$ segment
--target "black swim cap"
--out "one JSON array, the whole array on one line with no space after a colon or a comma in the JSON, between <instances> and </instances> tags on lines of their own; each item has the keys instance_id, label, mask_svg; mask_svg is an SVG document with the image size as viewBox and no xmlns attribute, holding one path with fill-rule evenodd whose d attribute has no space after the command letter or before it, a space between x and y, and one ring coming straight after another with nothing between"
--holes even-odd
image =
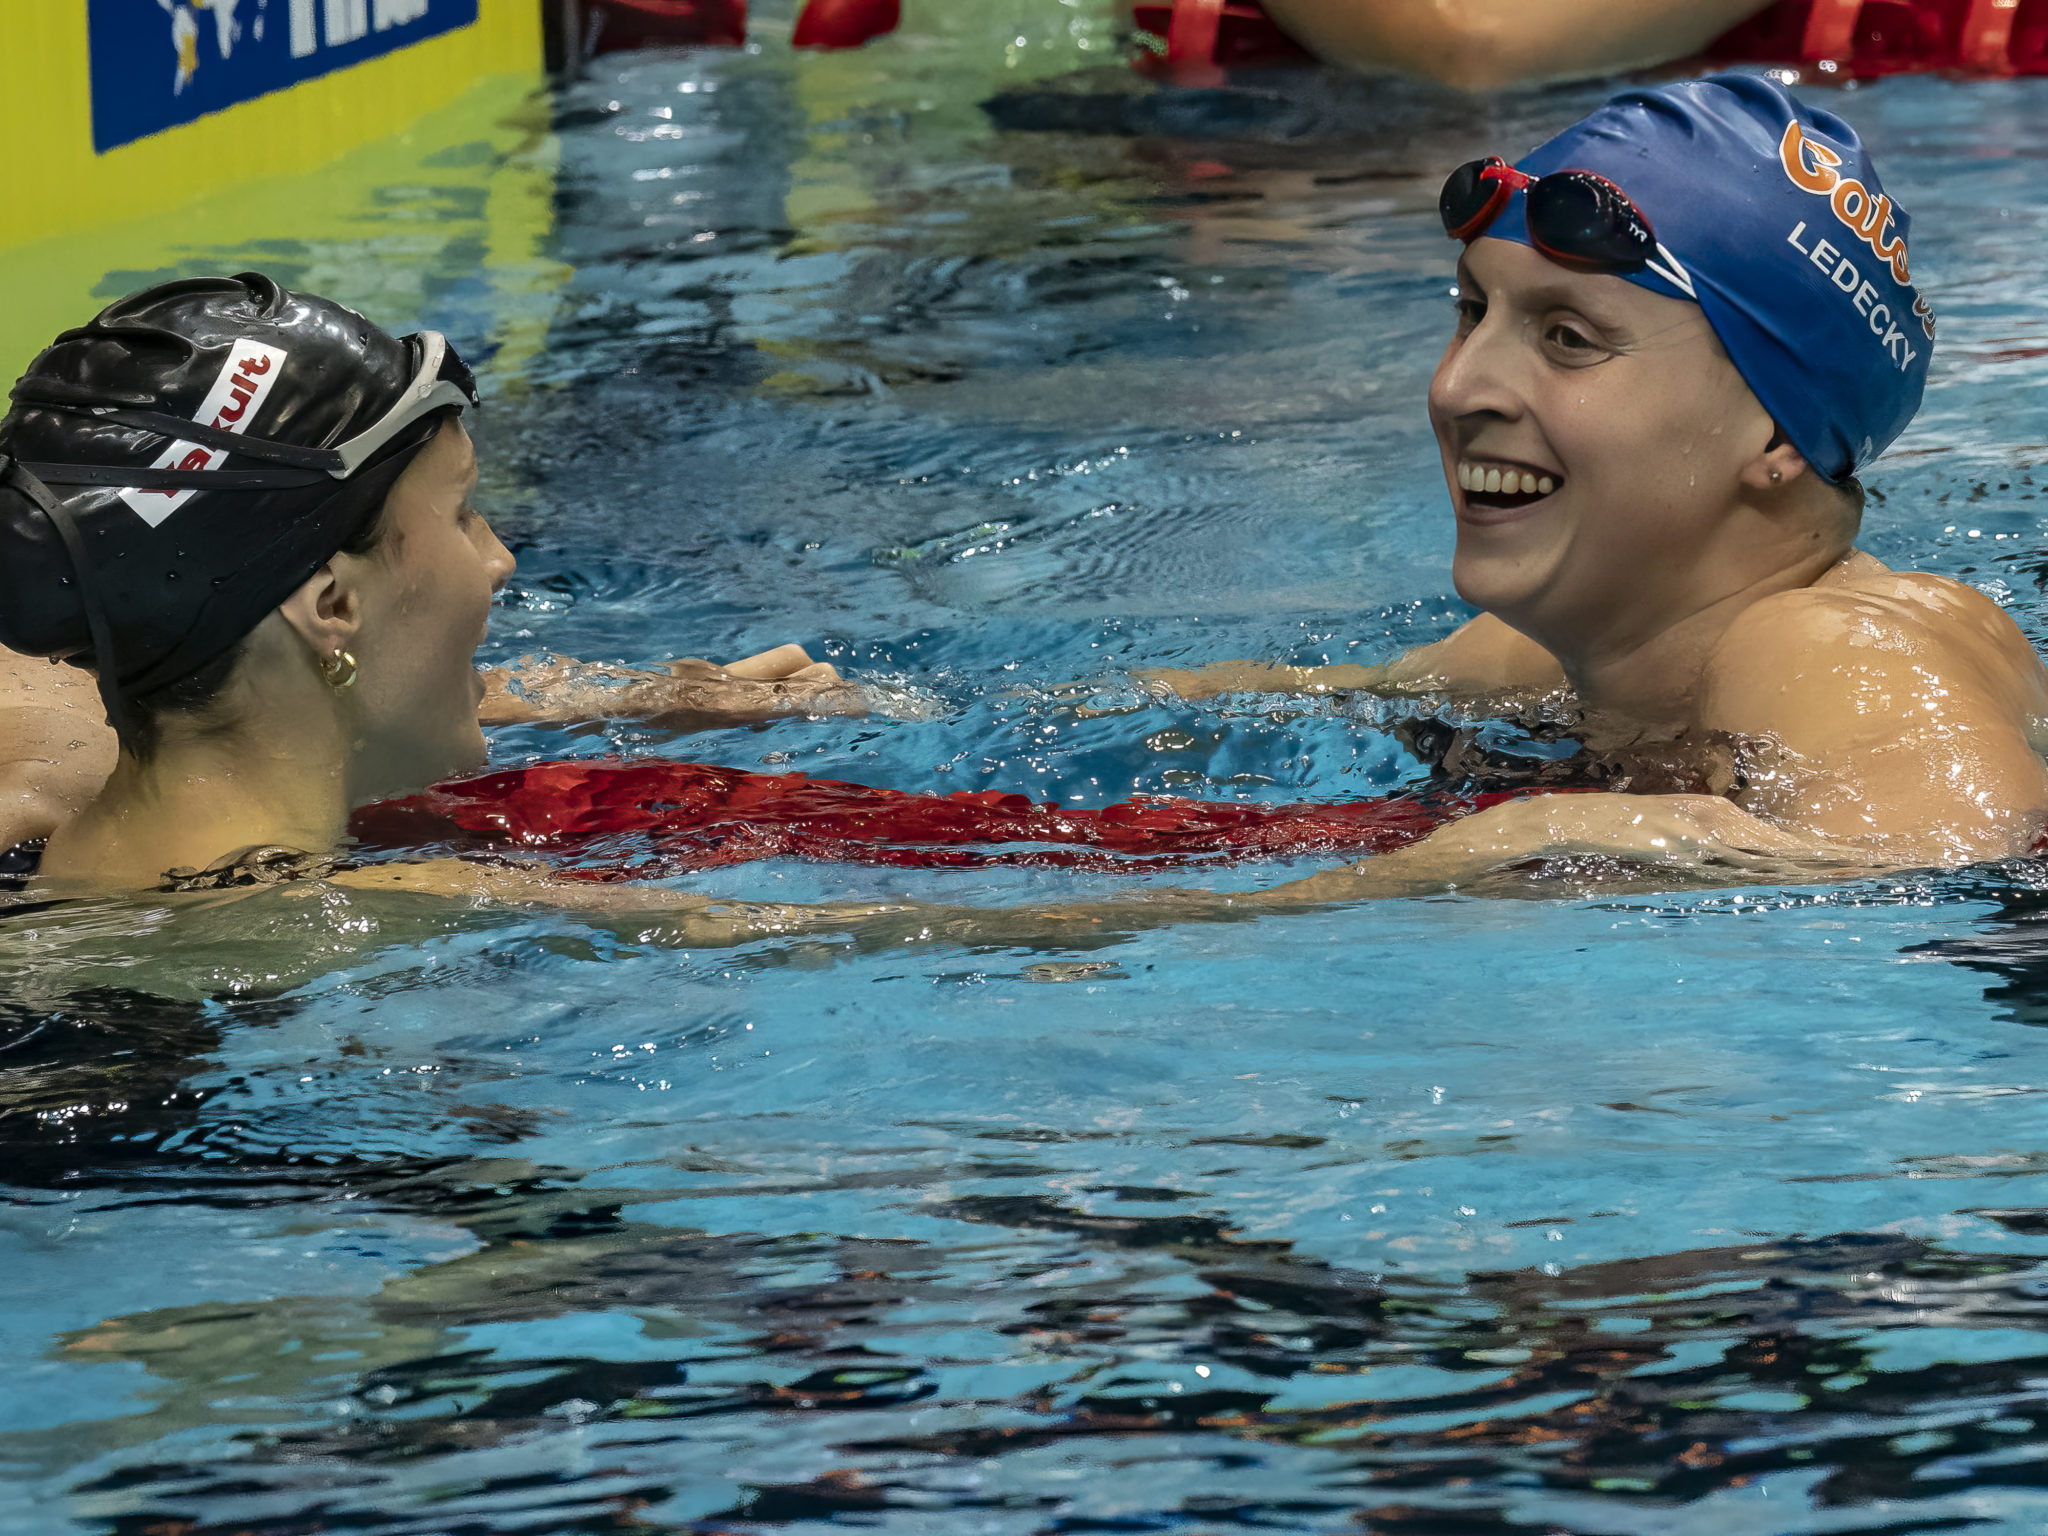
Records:
<instances>
[{"instance_id":1,"label":"black swim cap","mask_svg":"<svg viewBox=\"0 0 2048 1536\"><path fill-rule=\"evenodd\" d=\"M125 735L123 702L175 684L224 654L373 519L397 478L450 414L476 399L473 379L436 332L398 339L338 303L286 290L260 273L175 281L127 297L46 348L12 390L13 407L0 422L0 646L95 668L112 723Z\"/></svg>"}]
</instances>

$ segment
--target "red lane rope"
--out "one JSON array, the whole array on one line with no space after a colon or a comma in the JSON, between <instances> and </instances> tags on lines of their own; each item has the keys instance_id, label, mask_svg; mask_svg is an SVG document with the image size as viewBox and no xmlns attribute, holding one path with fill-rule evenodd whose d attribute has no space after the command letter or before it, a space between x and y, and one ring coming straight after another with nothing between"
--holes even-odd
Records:
<instances>
[{"instance_id":1,"label":"red lane rope","mask_svg":"<svg viewBox=\"0 0 2048 1536\"><path fill-rule=\"evenodd\" d=\"M1705 57L1726 62L1829 63L1838 76L1872 77L1911 71L1946 70L1985 75L2048 74L2048 0L1781 0L1710 44Z\"/></svg>"},{"instance_id":2,"label":"red lane rope","mask_svg":"<svg viewBox=\"0 0 2048 1536\"><path fill-rule=\"evenodd\" d=\"M586 0L575 22L584 33L577 41L577 50L595 54L668 46L706 46L735 47L744 46L747 21L747 0Z\"/></svg>"},{"instance_id":3,"label":"red lane rope","mask_svg":"<svg viewBox=\"0 0 2048 1536\"><path fill-rule=\"evenodd\" d=\"M923 795L792 774L776 775L685 762L552 762L441 785L421 794L359 811L351 829L363 845L388 848L448 844L460 851L528 852L562 856L564 873L595 879L651 878L774 856L910 867L1036 866L1078 868L1170 868L1203 859L1382 853L1415 841L1446 822L1516 797L1515 793L1414 793L1340 804L1276 806L1147 796L1098 809L1068 808L994 791Z\"/></svg>"},{"instance_id":4,"label":"red lane rope","mask_svg":"<svg viewBox=\"0 0 2048 1536\"><path fill-rule=\"evenodd\" d=\"M1701 57L1720 62L1827 64L1834 78L1880 76L1899 72L1944 70L1992 76L2048 74L2048 0L1778 0L1711 43ZM1189 77L1219 67L1304 61L1308 58L1264 12L1256 0L1139 0L1133 13L1136 27L1158 39L1164 55L1148 54L1137 61L1140 67Z\"/></svg>"}]
</instances>

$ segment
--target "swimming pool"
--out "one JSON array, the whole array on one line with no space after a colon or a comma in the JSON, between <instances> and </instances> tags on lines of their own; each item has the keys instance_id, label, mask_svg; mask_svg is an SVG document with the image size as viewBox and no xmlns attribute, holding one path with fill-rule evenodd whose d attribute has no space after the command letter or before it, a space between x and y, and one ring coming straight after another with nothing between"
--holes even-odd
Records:
<instances>
[{"instance_id":1,"label":"swimming pool","mask_svg":"<svg viewBox=\"0 0 2048 1536\"><path fill-rule=\"evenodd\" d=\"M1066 948L861 948L815 940L692 953L565 919L283 890L229 910L96 905L0 922L0 1060L10 1067L0 1246L0 1530L123 1532L989 1531L2036 1532L2048 1523L2048 877L2016 866L1852 885L1649 898L1399 902ZM545 649L638 663L804 640L876 688L874 716L679 739L639 730L501 733L498 759L655 752L921 789L999 788L1088 805L1147 790L1272 800L1357 798L1420 774L1366 711L1256 699L1164 706L1123 683L1126 667L1247 655L1372 660L1452 626L1447 520L1419 398L1448 322L1447 252L1432 211L1444 169L1569 121L1597 91L1534 92L1477 109L1417 88L1313 82L1304 94L1145 95L1110 60L1106 25L1054 0L930 17L860 55L676 54L603 61L504 170L553 178L557 226L542 250L494 258L471 164L441 155L363 214L358 244L194 249L192 268L256 264L488 353L487 500L523 565L486 659ZM2044 86L1903 79L1829 98L1870 136L1914 228L1944 329L1927 411L1874 476L1866 547L1979 583L2045 641L2040 476L2048 354L2032 256L2048 231ZM989 903L1166 877L876 870L762 862L702 877L704 889L796 899L896 891Z\"/></svg>"}]
</instances>

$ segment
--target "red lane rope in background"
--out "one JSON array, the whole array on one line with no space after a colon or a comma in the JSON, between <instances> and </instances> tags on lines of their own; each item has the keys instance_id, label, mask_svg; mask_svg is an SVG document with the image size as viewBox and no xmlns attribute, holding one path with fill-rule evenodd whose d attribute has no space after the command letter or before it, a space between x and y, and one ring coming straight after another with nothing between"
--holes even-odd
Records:
<instances>
[{"instance_id":1,"label":"red lane rope in background","mask_svg":"<svg viewBox=\"0 0 2048 1536\"><path fill-rule=\"evenodd\" d=\"M1821 78L1871 77L1903 72L1945 70L1994 76L2048 74L2048 0L1779 0L1709 44L1701 57L1711 61L1825 65ZM1159 52L1137 60L1142 69L1162 70L1189 84L1218 84L1222 67L1291 63L1308 58L1266 14L1256 0L1139 0L1133 13L1136 27L1158 39Z\"/></svg>"},{"instance_id":2,"label":"red lane rope in background","mask_svg":"<svg viewBox=\"0 0 2048 1536\"><path fill-rule=\"evenodd\" d=\"M1819 65L1837 78L1942 69L1994 76L2048 74L2048 0L1779 0L1710 44L1701 57L1711 61ZM1267 16L1258 0L1136 0L1133 25L1153 38L1157 49L1134 61L1145 70L1165 73L1187 85L1220 85L1228 68L1313 62L1310 55ZM583 54L660 46L741 46L747 34L746 0L565 0ZM900 0L807 0L795 24L791 43L804 48L851 49L900 25Z\"/></svg>"},{"instance_id":3,"label":"red lane rope in background","mask_svg":"<svg viewBox=\"0 0 2048 1536\"><path fill-rule=\"evenodd\" d=\"M571 860L561 872L601 880L652 878L774 856L910 867L986 867L1145 868L1181 866L1200 859L1382 853L1415 841L1446 822L1527 792L1467 795L1427 791L1343 804L1279 806L1147 796L1098 809L1068 808L994 791L927 796L830 780L666 761L624 762L551 762L441 785L421 794L359 811L351 830L365 846L391 848L446 844L458 851L556 854Z\"/></svg>"},{"instance_id":4,"label":"red lane rope in background","mask_svg":"<svg viewBox=\"0 0 2048 1536\"><path fill-rule=\"evenodd\" d=\"M1722 36L1706 49L1707 58L1730 62L1830 64L1837 76L1872 77L1911 71L1948 70L1987 75L2048 74L2048 0L1781 0Z\"/></svg>"},{"instance_id":5,"label":"red lane rope in background","mask_svg":"<svg viewBox=\"0 0 2048 1536\"><path fill-rule=\"evenodd\" d=\"M791 38L792 46L799 48L845 49L858 47L875 37L893 32L900 24L900 0L809 0L797 19Z\"/></svg>"}]
</instances>

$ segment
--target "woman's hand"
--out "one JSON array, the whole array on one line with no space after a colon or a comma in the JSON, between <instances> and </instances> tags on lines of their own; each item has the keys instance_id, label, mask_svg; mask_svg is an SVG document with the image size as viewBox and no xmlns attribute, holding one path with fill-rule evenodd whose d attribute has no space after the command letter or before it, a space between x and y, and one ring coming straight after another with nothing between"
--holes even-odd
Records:
<instances>
[{"instance_id":1,"label":"woman's hand","mask_svg":"<svg viewBox=\"0 0 2048 1536\"><path fill-rule=\"evenodd\" d=\"M683 658L669 664L668 670L677 677L696 675L701 672L722 673L729 677L768 682L792 682L841 683L841 676L830 663L813 661L801 645L790 643L727 664L722 668L696 658Z\"/></svg>"},{"instance_id":2,"label":"woman's hand","mask_svg":"<svg viewBox=\"0 0 2048 1536\"><path fill-rule=\"evenodd\" d=\"M1510 714L1538 697L1564 687L1565 680L1558 662L1546 651L1490 615L1480 615L1443 640L1411 649L1386 664L1301 666L1238 660L1218 662L1197 670L1141 669L1132 674L1138 681L1169 689L1183 699L1202 700L1233 692L1308 695L1363 691L1390 698L1442 697L1468 708L1487 708Z\"/></svg>"}]
</instances>

